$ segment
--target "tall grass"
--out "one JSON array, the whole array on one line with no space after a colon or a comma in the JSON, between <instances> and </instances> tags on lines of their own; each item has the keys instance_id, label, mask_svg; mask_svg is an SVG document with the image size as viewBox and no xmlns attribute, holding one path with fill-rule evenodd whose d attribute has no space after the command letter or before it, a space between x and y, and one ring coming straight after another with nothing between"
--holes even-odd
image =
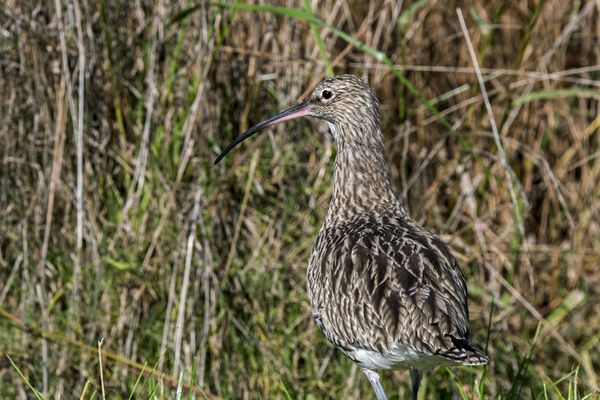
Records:
<instances>
[{"instance_id":1,"label":"tall grass","mask_svg":"<svg viewBox=\"0 0 600 400\"><path fill-rule=\"evenodd\" d=\"M0 398L307 398L372 398L370 386L356 367L328 344L311 319L304 282L308 255L327 207L335 147L321 122L299 121L276 127L250 141L216 167L211 163L222 147L250 125L302 99L325 75L350 72L368 78L381 98L389 173L399 195L411 215L450 243L469 280L470 310L474 340L486 346L491 362L486 368L439 368L425 378L422 398L580 399L597 397L600 362L600 184L600 93L599 10L596 1L467 2L411 1L352 2L333 0L280 3L100 2L61 0L37 4L10 0L0 11ZM405 398L409 389L407 372L385 372L384 385L393 398ZM464 32L455 10L458 5L465 17Z\"/></svg>"}]
</instances>

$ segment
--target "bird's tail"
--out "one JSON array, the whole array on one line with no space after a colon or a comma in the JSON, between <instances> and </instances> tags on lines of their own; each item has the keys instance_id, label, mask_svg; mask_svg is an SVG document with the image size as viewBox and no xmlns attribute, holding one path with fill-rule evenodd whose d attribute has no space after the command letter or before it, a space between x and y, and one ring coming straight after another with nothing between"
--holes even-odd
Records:
<instances>
[{"instance_id":1,"label":"bird's tail","mask_svg":"<svg viewBox=\"0 0 600 400\"><path fill-rule=\"evenodd\" d=\"M486 365L489 361L488 356L480 350L478 349L475 351L473 351L466 354L459 361L461 364L469 366Z\"/></svg>"},{"instance_id":2,"label":"bird's tail","mask_svg":"<svg viewBox=\"0 0 600 400\"><path fill-rule=\"evenodd\" d=\"M455 362L463 365L472 366L483 365L487 364L489 360L488 356L468 339L460 339L452 338L454 346L446 351L440 353L440 355Z\"/></svg>"}]
</instances>

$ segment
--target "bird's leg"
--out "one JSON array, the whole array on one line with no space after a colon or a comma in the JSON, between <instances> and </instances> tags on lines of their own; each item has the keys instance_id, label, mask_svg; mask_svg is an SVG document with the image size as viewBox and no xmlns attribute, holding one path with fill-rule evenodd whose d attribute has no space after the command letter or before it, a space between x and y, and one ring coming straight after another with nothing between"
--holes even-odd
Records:
<instances>
[{"instance_id":1,"label":"bird's leg","mask_svg":"<svg viewBox=\"0 0 600 400\"><path fill-rule=\"evenodd\" d=\"M369 380L376 394L377 400L388 400L380 381L379 376L375 371L368 369L362 369L365 374Z\"/></svg>"},{"instance_id":2,"label":"bird's leg","mask_svg":"<svg viewBox=\"0 0 600 400\"><path fill-rule=\"evenodd\" d=\"M422 375L421 371L417 369L411 368L410 371L410 375L412 387L412 400L417 400L418 396L418 393L422 377Z\"/></svg>"}]
</instances>

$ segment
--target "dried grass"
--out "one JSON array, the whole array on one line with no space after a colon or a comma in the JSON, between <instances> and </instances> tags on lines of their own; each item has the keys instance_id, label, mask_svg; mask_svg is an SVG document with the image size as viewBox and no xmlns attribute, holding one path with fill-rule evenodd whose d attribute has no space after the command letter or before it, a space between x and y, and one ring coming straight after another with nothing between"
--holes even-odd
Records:
<instances>
[{"instance_id":1,"label":"dried grass","mask_svg":"<svg viewBox=\"0 0 600 400\"><path fill-rule=\"evenodd\" d=\"M410 213L451 244L468 277L472 326L477 342L487 343L491 361L487 369L439 370L426 383L426 397L577 398L597 396L600 361L600 218L600 46L599 6L597 1L480 2L402 1L351 2L338 0L296 2L281 8L230 3L227 7L166 1L113 3L70 0L38 4L9 0L0 11L0 353L0 384L0 394L20 399L37 394L63 397L174 397L178 387L190 389L197 397L250 398L365 398L373 394L348 360L332 350L311 320L304 283L307 258L327 205L335 147L319 122L298 122L276 127L247 144L216 168L211 163L221 147L248 126L305 96L328 71L355 73L368 79L381 98L390 176ZM460 7L479 67L475 67L454 8ZM395 383L394 397L408 390L407 374L398 371ZM484 97L477 81L477 69L487 91ZM383 384L393 388L389 375Z\"/></svg>"}]
</instances>

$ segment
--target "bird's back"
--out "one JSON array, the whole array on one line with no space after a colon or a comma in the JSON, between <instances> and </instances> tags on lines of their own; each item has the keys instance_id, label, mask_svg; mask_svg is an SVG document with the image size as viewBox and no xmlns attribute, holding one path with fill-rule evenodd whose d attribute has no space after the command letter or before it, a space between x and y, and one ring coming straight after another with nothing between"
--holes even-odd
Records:
<instances>
[{"instance_id":1,"label":"bird's back","mask_svg":"<svg viewBox=\"0 0 600 400\"><path fill-rule=\"evenodd\" d=\"M308 268L308 288L315 320L328 339L352 359L371 369L416 366L423 368L446 363L452 364L479 365L487 362L487 357L470 342L466 286L464 275L448 248L437 236L418 226L406 216L379 216L366 214L335 225L323 227L314 245Z\"/></svg>"}]
</instances>

